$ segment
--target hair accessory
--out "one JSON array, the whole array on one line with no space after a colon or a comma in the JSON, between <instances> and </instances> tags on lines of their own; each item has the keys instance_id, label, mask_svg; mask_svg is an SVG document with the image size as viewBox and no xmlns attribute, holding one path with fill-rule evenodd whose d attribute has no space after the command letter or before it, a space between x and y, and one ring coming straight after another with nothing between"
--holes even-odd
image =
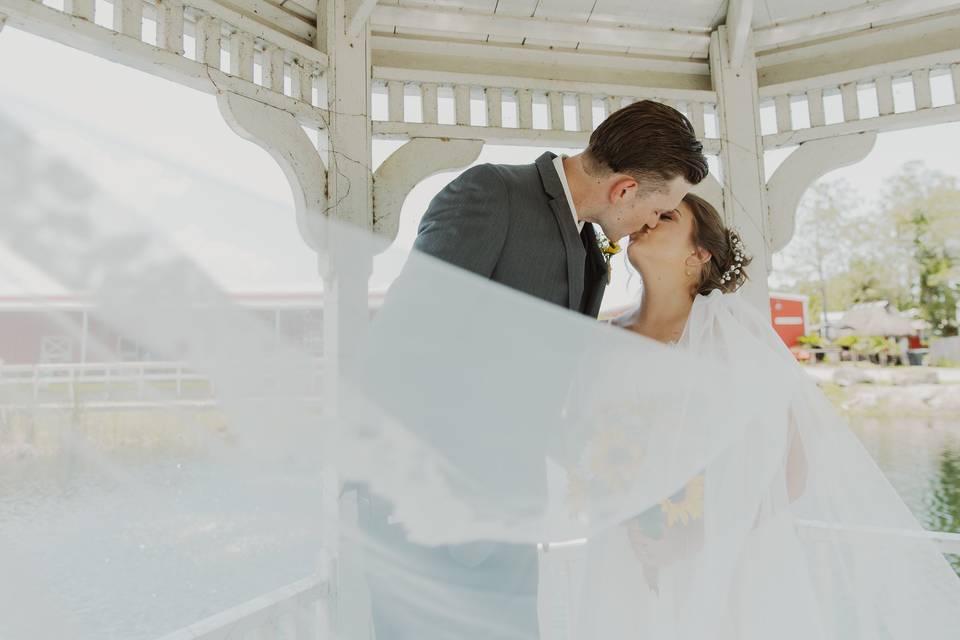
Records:
<instances>
[{"instance_id":1,"label":"hair accessory","mask_svg":"<svg viewBox=\"0 0 960 640\"><path fill-rule=\"evenodd\" d=\"M738 235L733 230L729 230L729 239L734 251L734 261L723 274L720 279L721 283L731 282L736 275L740 274L743 268L743 264L745 253L743 244Z\"/></svg>"}]
</instances>

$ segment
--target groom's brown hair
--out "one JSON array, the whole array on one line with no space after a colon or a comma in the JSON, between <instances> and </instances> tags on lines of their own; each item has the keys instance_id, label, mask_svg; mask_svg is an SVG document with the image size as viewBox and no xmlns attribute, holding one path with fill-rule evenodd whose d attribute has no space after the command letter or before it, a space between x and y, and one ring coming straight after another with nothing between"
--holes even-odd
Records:
<instances>
[{"instance_id":1,"label":"groom's brown hair","mask_svg":"<svg viewBox=\"0 0 960 640\"><path fill-rule=\"evenodd\" d=\"M692 185L700 183L709 171L702 144L697 138L691 122L680 112L666 105L648 100L643 100L622 108L612 114L594 130L584 153L586 171L593 175L602 175L611 172L626 174L636 179L646 191L655 190L679 175Z\"/></svg>"}]
</instances>

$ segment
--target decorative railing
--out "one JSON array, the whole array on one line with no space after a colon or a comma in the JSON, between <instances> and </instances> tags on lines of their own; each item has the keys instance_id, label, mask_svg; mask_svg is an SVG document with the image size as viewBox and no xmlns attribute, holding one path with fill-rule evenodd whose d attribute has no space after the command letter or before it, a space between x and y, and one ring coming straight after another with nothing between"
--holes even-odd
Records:
<instances>
[{"instance_id":1,"label":"decorative railing","mask_svg":"<svg viewBox=\"0 0 960 640\"><path fill-rule=\"evenodd\" d=\"M63 8L31 0L0 0L0 14L6 15L8 24L128 66L211 93L226 90L255 98L292 113L305 125L325 127L324 92L320 77L327 64L327 57L306 41L316 33L303 19L267 3L256 4L258 12L272 6L269 22L288 26L289 31L276 28L251 11L240 10L213 0L115 0L112 5L99 4L94 0L63 0ZM98 11L98 7L109 7L108 11Z\"/></svg>"},{"instance_id":2,"label":"decorative railing","mask_svg":"<svg viewBox=\"0 0 960 640\"><path fill-rule=\"evenodd\" d=\"M892 130L960 120L960 49L950 51L840 72L822 76L760 87L761 111L775 112L775 131L764 131L764 148L773 148L852 133ZM947 98L935 102L931 81L940 83L938 94ZM952 92L946 88L952 83Z\"/></svg>"},{"instance_id":3,"label":"decorative railing","mask_svg":"<svg viewBox=\"0 0 960 640\"><path fill-rule=\"evenodd\" d=\"M319 577L310 577L281 588L164 636L160 640L222 640L253 637L274 640L317 640L323 636L325 601L329 594L328 583Z\"/></svg>"},{"instance_id":4,"label":"decorative railing","mask_svg":"<svg viewBox=\"0 0 960 640\"><path fill-rule=\"evenodd\" d=\"M673 89L647 89L642 87L515 77L376 67L373 72L373 132L380 137L404 137L408 136L473 138L499 144L537 144L576 147L584 145L595 126L616 109L642 99L653 99L675 107L687 115L710 153L716 153L719 147L715 92L710 91Z\"/></svg>"},{"instance_id":5,"label":"decorative railing","mask_svg":"<svg viewBox=\"0 0 960 640\"><path fill-rule=\"evenodd\" d=\"M179 405L203 406L216 404L216 387L211 379L180 362L106 362L108 363L11 365L0 365L0 404L5 408L27 407L34 408L50 408L82 406L87 408L154 405ZM312 368L313 388L319 391L323 364L317 359ZM271 387L271 377L264 373L264 388L267 392Z\"/></svg>"}]
</instances>

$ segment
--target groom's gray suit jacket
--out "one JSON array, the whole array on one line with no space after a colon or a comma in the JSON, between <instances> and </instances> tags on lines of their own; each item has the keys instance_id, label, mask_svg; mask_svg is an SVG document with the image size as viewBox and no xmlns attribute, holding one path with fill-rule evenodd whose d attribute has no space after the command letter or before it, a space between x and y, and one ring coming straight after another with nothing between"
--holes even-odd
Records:
<instances>
[{"instance_id":1,"label":"groom's gray suit jacket","mask_svg":"<svg viewBox=\"0 0 960 640\"><path fill-rule=\"evenodd\" d=\"M517 290L596 318L607 281L607 267L590 223L579 234L551 153L544 153L534 164L513 166L486 164L470 168L444 188L431 202L420 226L416 249ZM434 602L430 589L399 591L375 574L369 576L377 640L430 640L434 638L457 638L461 640L515 640L538 638L537 604L538 558L535 546L483 542L429 549L407 542L402 526L388 524L391 506L373 496L370 501L368 531L396 557L405 559L407 572L437 579L457 609L448 616Z\"/></svg>"},{"instance_id":2,"label":"groom's gray suit jacket","mask_svg":"<svg viewBox=\"0 0 960 640\"><path fill-rule=\"evenodd\" d=\"M554 163L555 154L546 152L530 165L481 165L470 168L444 188L431 202L421 222L414 248L423 252L525 293L590 316L597 317L607 279L606 265L591 224L585 224L579 235Z\"/></svg>"}]
</instances>

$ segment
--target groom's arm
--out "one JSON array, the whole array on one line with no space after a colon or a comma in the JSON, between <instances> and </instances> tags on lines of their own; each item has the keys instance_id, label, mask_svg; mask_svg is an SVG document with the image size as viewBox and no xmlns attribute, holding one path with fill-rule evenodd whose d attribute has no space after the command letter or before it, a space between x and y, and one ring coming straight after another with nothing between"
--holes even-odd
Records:
<instances>
[{"instance_id":1,"label":"groom's arm","mask_svg":"<svg viewBox=\"0 0 960 640\"><path fill-rule=\"evenodd\" d=\"M414 246L415 249L485 277L491 277L504 245L508 227L508 194L506 186L496 168L490 165L480 165L468 169L434 197L422 219Z\"/></svg>"}]
</instances>

